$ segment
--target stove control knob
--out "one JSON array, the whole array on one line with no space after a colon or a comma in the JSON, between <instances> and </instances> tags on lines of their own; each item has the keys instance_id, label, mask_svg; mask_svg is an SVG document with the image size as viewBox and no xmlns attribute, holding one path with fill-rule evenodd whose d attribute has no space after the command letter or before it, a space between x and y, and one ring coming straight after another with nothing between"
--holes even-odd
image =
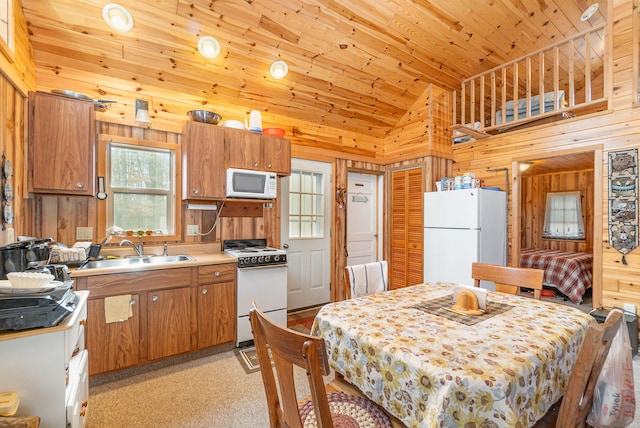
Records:
<instances>
[{"instance_id":1,"label":"stove control knob","mask_svg":"<svg viewBox=\"0 0 640 428\"><path fill-rule=\"evenodd\" d=\"M271 257L270 255L266 255L265 257L264 255L264 263L270 263L271 261Z\"/></svg>"},{"instance_id":2,"label":"stove control knob","mask_svg":"<svg viewBox=\"0 0 640 428\"><path fill-rule=\"evenodd\" d=\"M257 257L253 256L252 258L251 256L251 261L252 263L256 263L257 261Z\"/></svg>"},{"instance_id":3,"label":"stove control knob","mask_svg":"<svg viewBox=\"0 0 640 428\"><path fill-rule=\"evenodd\" d=\"M274 255L274 262L276 262L280 261L280 256L278 255Z\"/></svg>"},{"instance_id":4,"label":"stove control knob","mask_svg":"<svg viewBox=\"0 0 640 428\"><path fill-rule=\"evenodd\" d=\"M260 263L264 263L265 257L263 256L259 256L258 258L258 262Z\"/></svg>"}]
</instances>

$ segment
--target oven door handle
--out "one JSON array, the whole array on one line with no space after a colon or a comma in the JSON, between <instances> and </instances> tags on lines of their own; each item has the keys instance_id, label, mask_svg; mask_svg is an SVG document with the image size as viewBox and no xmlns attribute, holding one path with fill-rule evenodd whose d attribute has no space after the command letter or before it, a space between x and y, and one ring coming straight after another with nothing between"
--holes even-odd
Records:
<instances>
[{"instance_id":1,"label":"oven door handle","mask_svg":"<svg viewBox=\"0 0 640 428\"><path fill-rule=\"evenodd\" d=\"M246 267L238 267L239 272L240 271L250 270L261 269L269 269L287 267L287 266L286 262L285 264L279 264L265 265Z\"/></svg>"}]
</instances>

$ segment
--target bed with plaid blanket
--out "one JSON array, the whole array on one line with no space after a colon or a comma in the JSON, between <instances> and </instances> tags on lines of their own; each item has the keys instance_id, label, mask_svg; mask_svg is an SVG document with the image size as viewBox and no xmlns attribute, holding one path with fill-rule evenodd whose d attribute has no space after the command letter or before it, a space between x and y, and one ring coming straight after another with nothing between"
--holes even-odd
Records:
<instances>
[{"instance_id":1,"label":"bed with plaid blanket","mask_svg":"<svg viewBox=\"0 0 640 428\"><path fill-rule=\"evenodd\" d=\"M556 250L538 249L527 249L521 250L520 265L522 267L542 269L545 271L544 278L544 284L552 286L569 298L573 303L581 303L585 291L592 287L592 272L593 258L592 254L577 252L569 252Z\"/></svg>"}]
</instances>

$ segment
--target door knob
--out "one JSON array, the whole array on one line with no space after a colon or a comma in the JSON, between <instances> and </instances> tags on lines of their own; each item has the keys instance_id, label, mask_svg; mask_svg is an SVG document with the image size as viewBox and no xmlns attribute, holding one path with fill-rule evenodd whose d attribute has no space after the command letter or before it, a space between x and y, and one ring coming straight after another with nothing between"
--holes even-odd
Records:
<instances>
[{"instance_id":1,"label":"door knob","mask_svg":"<svg viewBox=\"0 0 640 428\"><path fill-rule=\"evenodd\" d=\"M289 247L289 245L285 243L283 246L284 249L288 249Z\"/></svg>"}]
</instances>

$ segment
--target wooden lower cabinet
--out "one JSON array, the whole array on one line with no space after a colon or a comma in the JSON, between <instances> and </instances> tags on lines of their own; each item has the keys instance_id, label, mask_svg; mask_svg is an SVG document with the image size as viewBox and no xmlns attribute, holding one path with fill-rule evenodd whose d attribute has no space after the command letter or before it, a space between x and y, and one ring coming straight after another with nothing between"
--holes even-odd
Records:
<instances>
[{"instance_id":1,"label":"wooden lower cabinet","mask_svg":"<svg viewBox=\"0 0 640 428\"><path fill-rule=\"evenodd\" d=\"M101 275L76 278L76 289L90 291L87 319L87 348L89 352L89 374L94 375L123 369L152 361L235 341L236 329L236 263ZM126 320L106 323L105 299L113 296L128 296L131 309L130 316Z\"/></svg>"},{"instance_id":2,"label":"wooden lower cabinet","mask_svg":"<svg viewBox=\"0 0 640 428\"><path fill-rule=\"evenodd\" d=\"M131 305L133 316L126 321L110 323L105 323L105 298L90 299L88 303L88 314L87 321L88 327L86 332L87 348L93 350L89 354L89 375L107 372L137 365L140 359L139 351L140 333L139 295L131 295Z\"/></svg>"},{"instance_id":3,"label":"wooden lower cabinet","mask_svg":"<svg viewBox=\"0 0 640 428\"><path fill-rule=\"evenodd\" d=\"M190 327L191 317L190 292L189 286L177 289L154 291L147 293L147 320L148 342L148 359L153 360L183 353L190 351L191 347Z\"/></svg>"},{"instance_id":4,"label":"wooden lower cabinet","mask_svg":"<svg viewBox=\"0 0 640 428\"><path fill-rule=\"evenodd\" d=\"M198 348L204 348L224 343L235 341L236 331L236 265L231 263L226 265L203 266L198 269L198 283L199 283L197 300L198 320L197 336Z\"/></svg>"},{"instance_id":5,"label":"wooden lower cabinet","mask_svg":"<svg viewBox=\"0 0 640 428\"><path fill-rule=\"evenodd\" d=\"M123 369L152 361L236 341L236 263L223 263L214 265L89 276L76 278L76 289L91 291L87 308L87 348L89 352L89 374L94 375ZM131 307L130 315L126 320L106 323L106 298L125 295Z\"/></svg>"}]
</instances>

